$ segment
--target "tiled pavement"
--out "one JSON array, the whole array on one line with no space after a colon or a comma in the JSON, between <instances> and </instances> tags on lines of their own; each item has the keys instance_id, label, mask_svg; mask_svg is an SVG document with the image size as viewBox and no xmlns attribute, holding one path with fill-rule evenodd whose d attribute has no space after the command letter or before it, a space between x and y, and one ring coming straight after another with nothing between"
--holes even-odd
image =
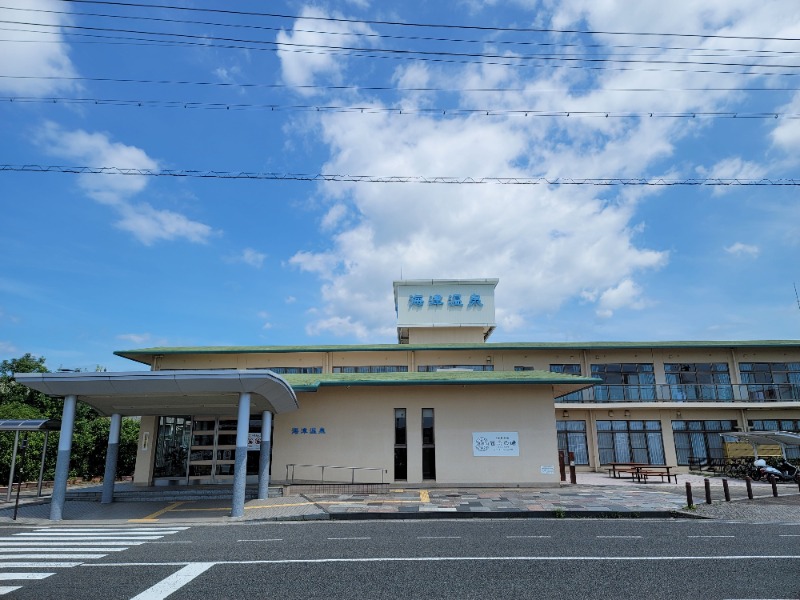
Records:
<instances>
[{"instance_id":1,"label":"tiled pavement","mask_svg":"<svg viewBox=\"0 0 800 600\"><path fill-rule=\"evenodd\" d=\"M731 481L729 487L732 502L724 502L721 479L711 480L712 504L705 504L704 477L680 476L681 484L665 483L638 484L628 481L612 480L601 474L579 474L578 485L564 485L554 488L460 488L392 489L383 494L301 494L246 502L243 521L355 519L577 517L626 518L658 518L671 516L759 522L800 522L800 493L796 485L780 485L778 498L773 498L770 485L753 484L754 500L748 500L743 482ZM230 518L230 499L156 502L117 502L113 504L68 500L64 510L64 523L183 523L222 524L238 521ZM49 503L28 499L19 509L17 524L48 524ZM5 507L0 503L0 526L12 524L13 503ZM687 510L686 481L691 482L695 509Z\"/></svg>"}]
</instances>

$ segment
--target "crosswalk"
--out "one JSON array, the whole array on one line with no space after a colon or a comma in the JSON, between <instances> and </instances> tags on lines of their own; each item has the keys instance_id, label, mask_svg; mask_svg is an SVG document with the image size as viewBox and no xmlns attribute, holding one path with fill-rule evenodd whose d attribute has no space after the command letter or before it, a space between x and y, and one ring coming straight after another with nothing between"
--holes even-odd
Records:
<instances>
[{"instance_id":1,"label":"crosswalk","mask_svg":"<svg viewBox=\"0 0 800 600\"><path fill-rule=\"evenodd\" d=\"M44 527L22 532L0 539L0 595L5 595L21 588L25 582L44 579L54 574L54 570L78 566L85 561L103 558L110 553L120 552L185 530L189 527Z\"/></svg>"}]
</instances>

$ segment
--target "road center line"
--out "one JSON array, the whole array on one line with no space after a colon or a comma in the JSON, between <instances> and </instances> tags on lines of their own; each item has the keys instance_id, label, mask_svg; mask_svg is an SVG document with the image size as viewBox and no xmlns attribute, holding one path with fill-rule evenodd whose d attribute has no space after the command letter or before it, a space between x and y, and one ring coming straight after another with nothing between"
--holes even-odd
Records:
<instances>
[{"instance_id":1,"label":"road center line","mask_svg":"<svg viewBox=\"0 0 800 600\"><path fill-rule=\"evenodd\" d=\"M172 575L169 576L145 591L132 598L132 600L163 600L176 591L187 584L214 565L216 563L190 563Z\"/></svg>"},{"instance_id":2,"label":"road center line","mask_svg":"<svg viewBox=\"0 0 800 600\"><path fill-rule=\"evenodd\" d=\"M549 539L553 536L545 535L507 535L506 538L509 539Z\"/></svg>"},{"instance_id":3,"label":"road center line","mask_svg":"<svg viewBox=\"0 0 800 600\"><path fill-rule=\"evenodd\" d=\"M281 538L272 538L270 539L243 539L237 540L237 543L244 542L270 542L283 541L283 539Z\"/></svg>"},{"instance_id":4,"label":"road center line","mask_svg":"<svg viewBox=\"0 0 800 600\"><path fill-rule=\"evenodd\" d=\"M689 535L688 538L735 538L735 536L733 535Z\"/></svg>"},{"instance_id":5,"label":"road center line","mask_svg":"<svg viewBox=\"0 0 800 600\"><path fill-rule=\"evenodd\" d=\"M643 536L635 535L599 535L595 538L602 539L641 539Z\"/></svg>"},{"instance_id":6,"label":"road center line","mask_svg":"<svg viewBox=\"0 0 800 600\"><path fill-rule=\"evenodd\" d=\"M417 538L418 540L427 539L461 539L461 536L418 536Z\"/></svg>"},{"instance_id":7,"label":"road center line","mask_svg":"<svg viewBox=\"0 0 800 600\"><path fill-rule=\"evenodd\" d=\"M331 540L369 540L372 538L368 537L329 537L326 539Z\"/></svg>"}]
</instances>

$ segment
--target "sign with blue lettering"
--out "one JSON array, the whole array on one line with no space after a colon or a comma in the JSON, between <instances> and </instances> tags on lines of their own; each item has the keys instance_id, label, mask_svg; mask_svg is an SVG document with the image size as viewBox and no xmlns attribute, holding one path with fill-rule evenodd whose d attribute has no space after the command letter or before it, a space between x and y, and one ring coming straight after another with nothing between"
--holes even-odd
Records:
<instances>
[{"instance_id":1,"label":"sign with blue lettering","mask_svg":"<svg viewBox=\"0 0 800 600\"><path fill-rule=\"evenodd\" d=\"M318 427L291 427L291 435L326 435L326 428L317 426Z\"/></svg>"}]
</instances>

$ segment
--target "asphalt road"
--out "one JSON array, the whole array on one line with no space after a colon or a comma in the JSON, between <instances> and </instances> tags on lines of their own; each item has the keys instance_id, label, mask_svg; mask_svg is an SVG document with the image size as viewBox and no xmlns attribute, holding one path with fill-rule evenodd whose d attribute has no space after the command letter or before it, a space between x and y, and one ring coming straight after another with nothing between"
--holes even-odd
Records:
<instances>
[{"instance_id":1,"label":"asphalt road","mask_svg":"<svg viewBox=\"0 0 800 600\"><path fill-rule=\"evenodd\" d=\"M604 598L691 599L800 599L800 522L788 525L731 523L689 520L522 520L307 522L191 526L185 529L156 527L99 528L81 533L77 527L11 528L0 529L0 579L9 573L34 574L31 578L2 580L0 586L16 587L6 597L42 600L84 598L153 600L167 597L171 600L210 598L230 599L385 598L431 599L566 598L571 600Z\"/></svg>"}]
</instances>

